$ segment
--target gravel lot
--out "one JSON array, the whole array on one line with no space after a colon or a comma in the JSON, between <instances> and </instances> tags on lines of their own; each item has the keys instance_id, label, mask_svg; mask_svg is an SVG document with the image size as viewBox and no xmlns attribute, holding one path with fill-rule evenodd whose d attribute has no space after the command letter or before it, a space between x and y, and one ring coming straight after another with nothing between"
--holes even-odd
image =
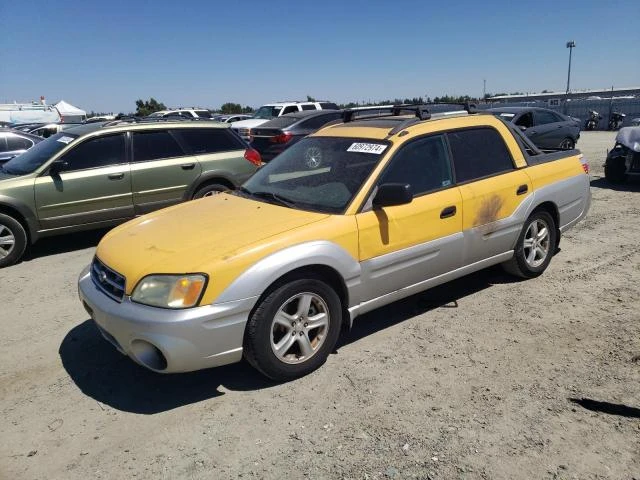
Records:
<instances>
[{"instance_id":1,"label":"gravel lot","mask_svg":"<svg viewBox=\"0 0 640 480\"><path fill-rule=\"evenodd\" d=\"M102 232L73 235L41 241L23 263L0 271L0 318L2 329L0 357L0 438L0 478L41 479L299 478L550 479L640 479L640 181L614 188L603 179L602 163L615 138L611 132L583 132L579 145L591 163L593 203L589 217L562 238L561 249L544 275L530 281L515 281L494 267L363 316L326 365L310 376L285 384L268 383L245 363L191 374L164 376L145 371L117 352L100 337L76 297L76 278L83 266L89 263Z\"/></svg>"}]
</instances>

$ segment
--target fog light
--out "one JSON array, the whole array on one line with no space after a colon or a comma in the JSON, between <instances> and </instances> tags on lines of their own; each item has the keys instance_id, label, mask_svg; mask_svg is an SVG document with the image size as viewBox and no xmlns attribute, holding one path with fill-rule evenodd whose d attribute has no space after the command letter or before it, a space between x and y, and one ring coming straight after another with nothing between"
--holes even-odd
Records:
<instances>
[{"instance_id":1,"label":"fog light","mask_svg":"<svg viewBox=\"0 0 640 480\"><path fill-rule=\"evenodd\" d=\"M166 370L167 366L167 360L161 351L154 345L146 341L137 339L131 343L131 350L133 355L138 362L150 369L158 371Z\"/></svg>"}]
</instances>

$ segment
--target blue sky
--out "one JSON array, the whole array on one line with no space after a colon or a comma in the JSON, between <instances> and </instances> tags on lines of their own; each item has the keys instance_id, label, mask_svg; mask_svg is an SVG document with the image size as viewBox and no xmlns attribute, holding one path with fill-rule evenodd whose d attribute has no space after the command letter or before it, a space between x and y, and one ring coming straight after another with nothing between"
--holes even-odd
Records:
<instances>
[{"instance_id":1,"label":"blue sky","mask_svg":"<svg viewBox=\"0 0 640 480\"><path fill-rule=\"evenodd\" d=\"M565 90L568 60L567 40L574 40L571 89L640 86L640 56L638 58L640 1L452 1L445 2L415 1L298 0L242 1L123 1L63 0L59 1L0 1L0 101L30 101L44 94L49 102L62 99L89 111L135 111L135 99L154 97L169 106L204 106L216 108L228 101L256 107L265 102L289 99L305 99L307 95L339 102L376 100L399 97L481 94L485 78L488 92Z\"/></svg>"}]
</instances>

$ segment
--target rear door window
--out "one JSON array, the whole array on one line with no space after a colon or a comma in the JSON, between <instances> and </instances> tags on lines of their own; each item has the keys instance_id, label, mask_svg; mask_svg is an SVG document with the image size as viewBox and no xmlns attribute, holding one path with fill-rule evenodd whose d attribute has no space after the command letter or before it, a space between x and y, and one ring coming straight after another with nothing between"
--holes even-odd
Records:
<instances>
[{"instance_id":1,"label":"rear door window","mask_svg":"<svg viewBox=\"0 0 640 480\"><path fill-rule=\"evenodd\" d=\"M157 131L141 132L133 132L133 161L138 162L183 156L185 153L177 142L167 130L158 130Z\"/></svg>"},{"instance_id":2,"label":"rear door window","mask_svg":"<svg viewBox=\"0 0 640 480\"><path fill-rule=\"evenodd\" d=\"M543 111L536 111L536 124L541 125L552 123L555 123L559 121L555 114L551 112Z\"/></svg>"},{"instance_id":3,"label":"rear door window","mask_svg":"<svg viewBox=\"0 0 640 480\"><path fill-rule=\"evenodd\" d=\"M211 112L210 112L206 110L196 110L195 112L199 118L210 118L212 117Z\"/></svg>"},{"instance_id":4,"label":"rear door window","mask_svg":"<svg viewBox=\"0 0 640 480\"><path fill-rule=\"evenodd\" d=\"M513 160L500 134L492 128L478 128L474 129L459 130L448 132L447 136L453 157L456 179L457 183L462 183L514 170Z\"/></svg>"},{"instance_id":5,"label":"rear door window","mask_svg":"<svg viewBox=\"0 0 640 480\"><path fill-rule=\"evenodd\" d=\"M63 156L60 160L65 161L70 165L65 171L71 171L110 166L126 163L125 144L124 134L116 134L90 139L78 145Z\"/></svg>"},{"instance_id":6,"label":"rear door window","mask_svg":"<svg viewBox=\"0 0 640 480\"><path fill-rule=\"evenodd\" d=\"M300 107L302 107L302 110L316 110L316 109L315 105L311 104L304 104Z\"/></svg>"},{"instance_id":7,"label":"rear door window","mask_svg":"<svg viewBox=\"0 0 640 480\"><path fill-rule=\"evenodd\" d=\"M173 133L181 139L183 144L192 154L205 154L245 149L244 145L229 132L225 129L217 128L190 129L186 129L174 130Z\"/></svg>"}]
</instances>

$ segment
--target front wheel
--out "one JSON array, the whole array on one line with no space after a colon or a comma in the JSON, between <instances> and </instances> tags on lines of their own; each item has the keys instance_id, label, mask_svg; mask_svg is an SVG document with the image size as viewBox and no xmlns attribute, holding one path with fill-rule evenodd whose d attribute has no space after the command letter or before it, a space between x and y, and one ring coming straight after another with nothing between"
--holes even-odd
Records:
<instances>
[{"instance_id":1,"label":"front wheel","mask_svg":"<svg viewBox=\"0 0 640 480\"><path fill-rule=\"evenodd\" d=\"M524 278L533 278L539 276L549 265L557 244L557 235L555 222L550 214L542 210L534 212L526 221L517 242L513 258L503 264L504 269L509 273Z\"/></svg>"},{"instance_id":2,"label":"front wheel","mask_svg":"<svg viewBox=\"0 0 640 480\"><path fill-rule=\"evenodd\" d=\"M247 324L244 343L244 354L249 363L266 376L277 381L285 381L305 375L320 367L326 360L336 343L340 332L341 320L341 302L335 291L321 280L310 278L290 281L269 293L260 303Z\"/></svg>"}]
</instances>

